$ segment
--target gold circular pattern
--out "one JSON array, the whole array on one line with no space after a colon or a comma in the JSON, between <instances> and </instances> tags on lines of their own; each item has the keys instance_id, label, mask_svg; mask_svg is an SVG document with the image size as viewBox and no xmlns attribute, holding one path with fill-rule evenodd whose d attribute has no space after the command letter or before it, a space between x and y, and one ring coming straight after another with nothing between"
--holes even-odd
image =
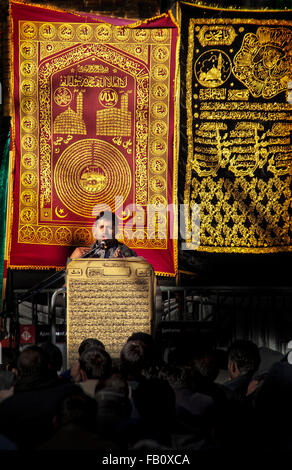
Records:
<instances>
[{"instance_id":1,"label":"gold circular pattern","mask_svg":"<svg viewBox=\"0 0 292 470\"><path fill-rule=\"evenodd\" d=\"M148 40L150 35L150 34L149 30L145 29L137 29L133 31L133 38L138 42L143 42Z\"/></svg>"},{"instance_id":2,"label":"gold circular pattern","mask_svg":"<svg viewBox=\"0 0 292 470\"><path fill-rule=\"evenodd\" d=\"M153 58L158 62L165 62L169 57L169 51L167 47L162 45L161 45L154 47L152 54L153 54Z\"/></svg>"},{"instance_id":3,"label":"gold circular pattern","mask_svg":"<svg viewBox=\"0 0 292 470\"><path fill-rule=\"evenodd\" d=\"M152 196L150 200L151 204L152 204L156 206L160 206L161 205L165 207L167 205L167 201L165 197L161 195L157 194L153 196Z\"/></svg>"},{"instance_id":4,"label":"gold circular pattern","mask_svg":"<svg viewBox=\"0 0 292 470\"><path fill-rule=\"evenodd\" d=\"M98 98L99 102L102 106L107 108L116 106L116 105L118 101L118 95L117 91L111 88L106 88L102 90L101 90L98 96Z\"/></svg>"},{"instance_id":5,"label":"gold circular pattern","mask_svg":"<svg viewBox=\"0 0 292 470\"><path fill-rule=\"evenodd\" d=\"M37 181L36 176L34 173L30 172L26 171L28 172L24 172L21 176L21 182L24 187L31 187L35 186Z\"/></svg>"},{"instance_id":6,"label":"gold circular pattern","mask_svg":"<svg viewBox=\"0 0 292 470\"><path fill-rule=\"evenodd\" d=\"M21 32L24 37L28 39L33 39L36 37L37 33L37 28L35 24L31 22L26 22L22 24L21 28Z\"/></svg>"},{"instance_id":7,"label":"gold circular pattern","mask_svg":"<svg viewBox=\"0 0 292 470\"><path fill-rule=\"evenodd\" d=\"M154 98L164 99L168 94L168 88L166 84L162 83L157 83L152 87L151 88L151 93Z\"/></svg>"},{"instance_id":8,"label":"gold circular pattern","mask_svg":"<svg viewBox=\"0 0 292 470\"><path fill-rule=\"evenodd\" d=\"M35 223L36 219L36 211L35 209L30 207L25 207L27 208L22 209L20 213L20 219L23 223L30 224Z\"/></svg>"},{"instance_id":9,"label":"gold circular pattern","mask_svg":"<svg viewBox=\"0 0 292 470\"><path fill-rule=\"evenodd\" d=\"M126 159L120 151L110 143L96 139L84 139L69 145L61 155L56 163L54 177L56 192L62 204L74 213L84 217L91 217L95 206L99 204L101 210L105 210L108 206L114 209L116 196L121 196L121 200L120 204L127 199L132 183L131 170Z\"/></svg>"},{"instance_id":10,"label":"gold circular pattern","mask_svg":"<svg viewBox=\"0 0 292 470\"><path fill-rule=\"evenodd\" d=\"M113 34L115 39L120 42L120 41L125 42L123 41L128 41L130 37L130 29L125 27L116 27L115 29L114 27Z\"/></svg>"},{"instance_id":11,"label":"gold circular pattern","mask_svg":"<svg viewBox=\"0 0 292 470\"><path fill-rule=\"evenodd\" d=\"M153 29L151 32L151 36L154 41L159 43L164 42L166 42L169 38L169 33L168 29L164 28L162 29Z\"/></svg>"},{"instance_id":12,"label":"gold circular pattern","mask_svg":"<svg viewBox=\"0 0 292 470\"><path fill-rule=\"evenodd\" d=\"M55 90L54 95L54 101L57 105L62 106L67 106L71 103L72 99L72 95L71 91L67 88L63 87L59 87Z\"/></svg>"},{"instance_id":13,"label":"gold circular pattern","mask_svg":"<svg viewBox=\"0 0 292 470\"><path fill-rule=\"evenodd\" d=\"M33 135L24 135L21 140L21 144L24 149L24 150L33 151L36 147L37 144L36 139Z\"/></svg>"},{"instance_id":14,"label":"gold circular pattern","mask_svg":"<svg viewBox=\"0 0 292 470\"><path fill-rule=\"evenodd\" d=\"M166 179L161 176L155 176L150 179L150 186L153 191L158 193L164 191L166 188Z\"/></svg>"},{"instance_id":15,"label":"gold circular pattern","mask_svg":"<svg viewBox=\"0 0 292 470\"><path fill-rule=\"evenodd\" d=\"M167 168L167 164L165 160L164 159L160 157L155 157L157 158L153 158L150 163L150 167L153 173L161 174L161 173L165 172Z\"/></svg>"},{"instance_id":16,"label":"gold circular pattern","mask_svg":"<svg viewBox=\"0 0 292 470\"><path fill-rule=\"evenodd\" d=\"M134 48L134 53L137 55L141 55L143 53L143 49L142 46L138 45Z\"/></svg>"},{"instance_id":17,"label":"gold circular pattern","mask_svg":"<svg viewBox=\"0 0 292 470\"><path fill-rule=\"evenodd\" d=\"M36 89L36 82L28 78L25 78L21 83L20 89L21 89L22 94L26 96L30 96L34 94Z\"/></svg>"},{"instance_id":18,"label":"gold circular pattern","mask_svg":"<svg viewBox=\"0 0 292 470\"><path fill-rule=\"evenodd\" d=\"M106 188L108 181L108 176L106 171L102 165L87 165L80 171L80 177L78 183L82 190L86 191L88 193L98 193Z\"/></svg>"},{"instance_id":19,"label":"gold circular pattern","mask_svg":"<svg viewBox=\"0 0 292 470\"><path fill-rule=\"evenodd\" d=\"M30 189L27 189L22 192L20 197L21 201L24 205L31 206L35 204L37 199L36 192Z\"/></svg>"},{"instance_id":20,"label":"gold circular pattern","mask_svg":"<svg viewBox=\"0 0 292 470\"><path fill-rule=\"evenodd\" d=\"M73 236L74 245L79 245L77 246L84 245L89 245L92 240L92 236L91 232L87 229L83 228L79 228L74 231Z\"/></svg>"},{"instance_id":21,"label":"gold circular pattern","mask_svg":"<svg viewBox=\"0 0 292 470\"><path fill-rule=\"evenodd\" d=\"M20 52L21 56L25 59L30 59L34 57L36 52L36 47L34 43L30 41L25 41L21 43L20 48Z\"/></svg>"},{"instance_id":22,"label":"gold circular pattern","mask_svg":"<svg viewBox=\"0 0 292 470\"><path fill-rule=\"evenodd\" d=\"M33 132L36 128L36 120L31 116L24 116L21 121L21 128L26 132Z\"/></svg>"},{"instance_id":23,"label":"gold circular pattern","mask_svg":"<svg viewBox=\"0 0 292 470\"><path fill-rule=\"evenodd\" d=\"M21 63L20 70L21 72L24 77L32 77L36 72L36 66L33 62L29 61L24 61Z\"/></svg>"},{"instance_id":24,"label":"gold circular pattern","mask_svg":"<svg viewBox=\"0 0 292 470\"><path fill-rule=\"evenodd\" d=\"M159 156L165 153L167 148L167 146L166 142L162 139L156 138L158 139L154 139L151 143L151 151L153 155Z\"/></svg>"},{"instance_id":25,"label":"gold circular pattern","mask_svg":"<svg viewBox=\"0 0 292 470\"><path fill-rule=\"evenodd\" d=\"M41 243L45 243L44 244L48 243L52 240L53 236L53 232L52 231L49 227L45 226L43 226L38 228L36 235L37 240Z\"/></svg>"},{"instance_id":26,"label":"gold circular pattern","mask_svg":"<svg viewBox=\"0 0 292 470\"><path fill-rule=\"evenodd\" d=\"M21 100L21 108L23 112L24 113L28 114L30 113L34 113L36 109L36 101L32 98L28 97Z\"/></svg>"},{"instance_id":27,"label":"gold circular pattern","mask_svg":"<svg viewBox=\"0 0 292 470\"><path fill-rule=\"evenodd\" d=\"M78 26L76 30L76 35L79 41L89 41L92 37L93 33L92 28L89 24L82 24Z\"/></svg>"},{"instance_id":28,"label":"gold circular pattern","mask_svg":"<svg viewBox=\"0 0 292 470\"><path fill-rule=\"evenodd\" d=\"M166 80L168 77L169 73L168 69L165 65L161 64L162 65L158 65L154 66L152 73L153 78L158 81Z\"/></svg>"},{"instance_id":29,"label":"gold circular pattern","mask_svg":"<svg viewBox=\"0 0 292 470\"><path fill-rule=\"evenodd\" d=\"M32 153L27 153L22 156L21 162L24 168L30 170L35 169L37 160L36 159L36 155Z\"/></svg>"},{"instance_id":30,"label":"gold circular pattern","mask_svg":"<svg viewBox=\"0 0 292 470\"><path fill-rule=\"evenodd\" d=\"M98 40L103 41L105 42L110 40L112 35L112 31L110 26L105 24L101 24L96 28L95 33L95 35Z\"/></svg>"},{"instance_id":31,"label":"gold circular pattern","mask_svg":"<svg viewBox=\"0 0 292 470\"><path fill-rule=\"evenodd\" d=\"M60 25L58 29L58 35L61 40L69 41L73 39L74 37L74 29L72 25L68 23L63 23L65 24Z\"/></svg>"},{"instance_id":32,"label":"gold circular pattern","mask_svg":"<svg viewBox=\"0 0 292 470\"><path fill-rule=\"evenodd\" d=\"M156 136L165 136L167 132L167 126L166 122L162 121L154 121L154 122L151 127L152 134Z\"/></svg>"},{"instance_id":33,"label":"gold circular pattern","mask_svg":"<svg viewBox=\"0 0 292 470\"><path fill-rule=\"evenodd\" d=\"M230 59L226 53L221 50L217 49L212 49L201 54L195 63L194 67L194 71L196 78L200 85L209 88L215 88L220 86L226 82L231 74L232 66Z\"/></svg>"},{"instance_id":34,"label":"gold circular pattern","mask_svg":"<svg viewBox=\"0 0 292 470\"><path fill-rule=\"evenodd\" d=\"M26 226L21 227L19 231L19 235L20 241L28 242L32 242L34 240L35 236L35 232L34 228L29 225L24 225Z\"/></svg>"},{"instance_id":35,"label":"gold circular pattern","mask_svg":"<svg viewBox=\"0 0 292 470\"><path fill-rule=\"evenodd\" d=\"M53 39L56 35L56 29L54 25L50 23L44 23L40 26L39 30L39 34L42 39L49 40Z\"/></svg>"},{"instance_id":36,"label":"gold circular pattern","mask_svg":"<svg viewBox=\"0 0 292 470\"><path fill-rule=\"evenodd\" d=\"M55 233L55 237L56 241L60 244L65 245L69 244L72 240L72 235L71 230L66 227L61 227L57 229Z\"/></svg>"},{"instance_id":37,"label":"gold circular pattern","mask_svg":"<svg viewBox=\"0 0 292 470\"><path fill-rule=\"evenodd\" d=\"M167 112L167 105L163 102L158 102L160 101L153 103L151 111L153 116L157 118L162 118L166 116Z\"/></svg>"}]
</instances>

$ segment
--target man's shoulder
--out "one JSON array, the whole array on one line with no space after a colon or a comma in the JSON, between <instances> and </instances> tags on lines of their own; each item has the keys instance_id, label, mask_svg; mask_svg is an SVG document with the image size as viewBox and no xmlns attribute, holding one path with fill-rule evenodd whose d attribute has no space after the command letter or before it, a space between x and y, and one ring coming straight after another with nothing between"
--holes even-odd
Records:
<instances>
[{"instance_id":1,"label":"man's shoulder","mask_svg":"<svg viewBox=\"0 0 292 470\"><path fill-rule=\"evenodd\" d=\"M123 256L130 257L135 257L137 256L136 252L128 247L128 246L121 242L118 242L118 248Z\"/></svg>"}]
</instances>

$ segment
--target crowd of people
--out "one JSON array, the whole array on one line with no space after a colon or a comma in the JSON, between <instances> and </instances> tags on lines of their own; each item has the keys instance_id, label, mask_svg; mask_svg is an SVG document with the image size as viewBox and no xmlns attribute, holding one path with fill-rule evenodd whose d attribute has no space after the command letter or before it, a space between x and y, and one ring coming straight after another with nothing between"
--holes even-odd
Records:
<instances>
[{"instance_id":1,"label":"crowd of people","mask_svg":"<svg viewBox=\"0 0 292 470\"><path fill-rule=\"evenodd\" d=\"M49 343L27 346L21 351L3 349L0 376L0 450L110 450L114 451L143 450L210 451L220 449L263 449L290 450L292 446L292 434L290 425L292 378L292 367L286 356L258 346L251 341L242 339L233 342L227 351L220 351L203 340L172 354L171 360L164 362L152 336L145 333L133 333L122 347L119 358L112 358L101 341L95 338L87 338L80 344L78 361L65 371L61 350L56 345ZM223 370L229 377L225 383L218 379Z\"/></svg>"}]
</instances>

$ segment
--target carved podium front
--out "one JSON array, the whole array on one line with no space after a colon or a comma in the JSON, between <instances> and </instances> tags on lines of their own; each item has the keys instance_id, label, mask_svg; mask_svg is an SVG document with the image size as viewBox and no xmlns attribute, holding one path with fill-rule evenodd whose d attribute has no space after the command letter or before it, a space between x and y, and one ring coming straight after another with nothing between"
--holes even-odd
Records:
<instances>
[{"instance_id":1,"label":"carved podium front","mask_svg":"<svg viewBox=\"0 0 292 470\"><path fill-rule=\"evenodd\" d=\"M140 257L118 259L74 259L67 265L67 361L69 368L78 357L78 347L84 338L96 338L103 342L110 355L114 358L119 357L120 351L129 336L134 332L140 331L150 333L154 308L154 284L155 276L152 266Z\"/></svg>"}]
</instances>

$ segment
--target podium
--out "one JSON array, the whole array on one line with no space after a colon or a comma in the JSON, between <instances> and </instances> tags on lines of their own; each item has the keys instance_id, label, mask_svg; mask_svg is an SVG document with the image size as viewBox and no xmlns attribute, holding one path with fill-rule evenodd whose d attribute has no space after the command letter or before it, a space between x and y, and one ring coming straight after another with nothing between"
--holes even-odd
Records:
<instances>
[{"instance_id":1,"label":"podium","mask_svg":"<svg viewBox=\"0 0 292 470\"><path fill-rule=\"evenodd\" d=\"M151 333L154 309L154 302L155 276L152 266L139 256L130 258L90 259L74 259L67 266L67 364L69 368L78 358L78 349L81 342L86 338L96 338L103 342L112 358L118 358L122 347L133 332L141 331Z\"/></svg>"}]
</instances>

